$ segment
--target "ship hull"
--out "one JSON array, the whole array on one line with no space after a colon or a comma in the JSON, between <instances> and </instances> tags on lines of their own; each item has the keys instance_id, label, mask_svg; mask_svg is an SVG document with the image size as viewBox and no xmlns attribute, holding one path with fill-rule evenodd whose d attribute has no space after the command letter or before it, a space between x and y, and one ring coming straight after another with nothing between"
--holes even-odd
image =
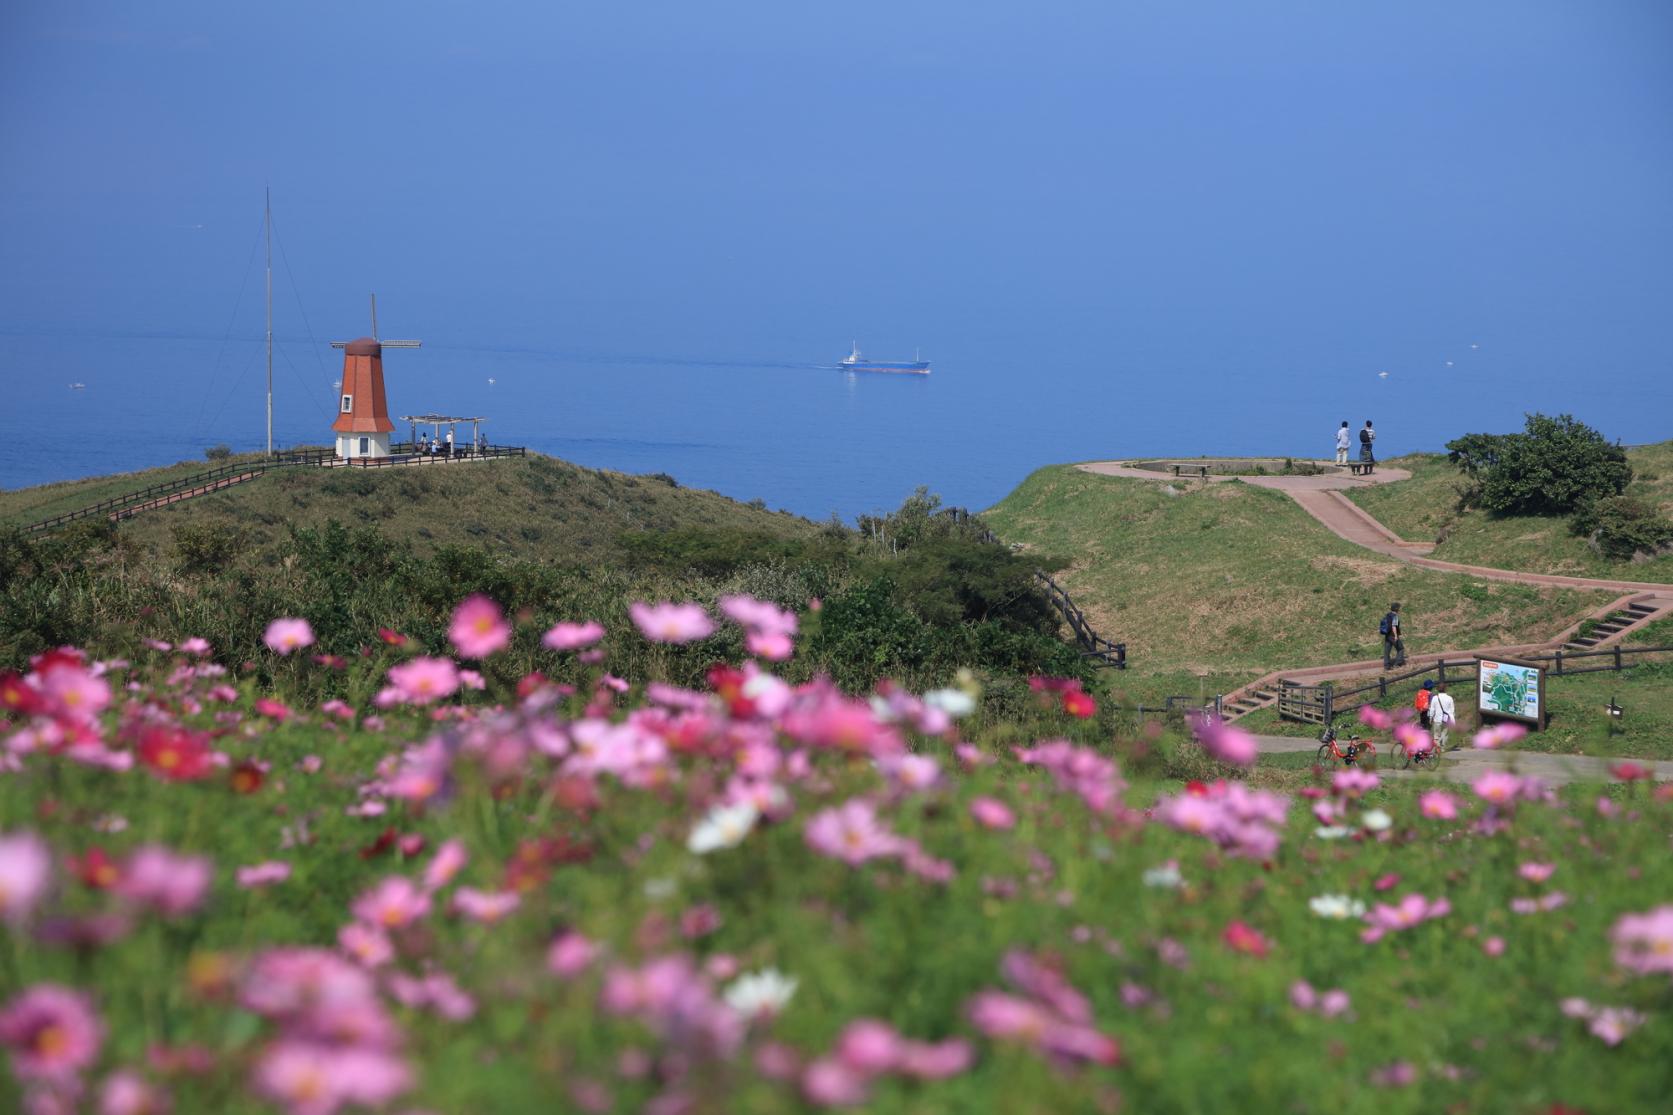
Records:
<instances>
[{"instance_id":1,"label":"ship hull","mask_svg":"<svg viewBox=\"0 0 1673 1115\"><path fill-rule=\"evenodd\" d=\"M890 374L903 374L926 375L930 374L929 361L907 362L879 362L862 360L860 361L844 361L840 364L841 370L855 372L868 372Z\"/></svg>"}]
</instances>

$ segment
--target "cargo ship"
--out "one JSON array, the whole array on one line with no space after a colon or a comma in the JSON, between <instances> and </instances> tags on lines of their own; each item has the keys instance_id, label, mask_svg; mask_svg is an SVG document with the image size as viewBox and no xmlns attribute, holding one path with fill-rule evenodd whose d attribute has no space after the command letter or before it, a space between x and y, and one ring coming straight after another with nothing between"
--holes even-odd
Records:
<instances>
[{"instance_id":1,"label":"cargo ship","mask_svg":"<svg viewBox=\"0 0 1673 1115\"><path fill-rule=\"evenodd\" d=\"M870 360L862 356L855 342L849 355L841 360L838 366L841 370L853 372L867 372L926 375L930 374L930 362L915 358L912 362L901 361L895 362Z\"/></svg>"}]
</instances>

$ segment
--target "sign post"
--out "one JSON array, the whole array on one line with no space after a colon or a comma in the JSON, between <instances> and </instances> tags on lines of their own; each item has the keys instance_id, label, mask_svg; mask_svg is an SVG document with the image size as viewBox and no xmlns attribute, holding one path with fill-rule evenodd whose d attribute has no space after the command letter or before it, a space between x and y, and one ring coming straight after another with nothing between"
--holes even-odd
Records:
<instances>
[{"instance_id":1,"label":"sign post","mask_svg":"<svg viewBox=\"0 0 1673 1115\"><path fill-rule=\"evenodd\" d=\"M1547 713L1545 687L1545 668L1538 663L1501 658L1492 659L1478 658L1477 711L1480 717L1510 720L1528 724L1536 731L1546 728Z\"/></svg>"}]
</instances>

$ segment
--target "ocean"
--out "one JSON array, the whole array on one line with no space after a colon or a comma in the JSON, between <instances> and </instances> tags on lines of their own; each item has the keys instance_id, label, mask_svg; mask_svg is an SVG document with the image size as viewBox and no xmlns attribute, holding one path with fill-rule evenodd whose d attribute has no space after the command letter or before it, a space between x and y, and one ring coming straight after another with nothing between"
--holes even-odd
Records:
<instances>
[{"instance_id":1,"label":"ocean","mask_svg":"<svg viewBox=\"0 0 1673 1115\"><path fill-rule=\"evenodd\" d=\"M952 504L979 510L998 501L1036 467L1056 462L1138 455L1330 454L1330 434L1339 421L1377 420L1380 456L1440 446L1468 429L1517 429L1524 409L1573 412L1629 442L1667 438L1666 405L1645 407L1643 374L1594 374L1583 397L1563 369L1518 368L1514 393L1484 391L1471 403L1405 382L1320 368L1190 368L1157 354L1030 365L1024 357L986 350L923 352L935 365L927 377L844 373L835 368L849 337L791 354L714 355L602 354L428 343L420 350L387 350L385 371L391 413L484 415L488 437L593 467L672 475L679 483L819 519L892 510L920 484ZM11 333L0 333L0 487L12 488L193 460L214 444L252 451L264 445L264 351L261 339ZM276 346L274 380L276 445L328 444L341 352L288 337ZM912 351L866 350L877 359L909 359ZM1485 370L1433 372L1448 384Z\"/></svg>"}]
</instances>

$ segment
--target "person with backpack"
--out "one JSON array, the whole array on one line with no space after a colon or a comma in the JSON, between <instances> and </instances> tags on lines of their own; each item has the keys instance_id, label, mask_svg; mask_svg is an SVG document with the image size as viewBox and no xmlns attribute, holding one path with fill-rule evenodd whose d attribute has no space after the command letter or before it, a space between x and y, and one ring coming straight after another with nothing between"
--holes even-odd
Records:
<instances>
[{"instance_id":1,"label":"person with backpack","mask_svg":"<svg viewBox=\"0 0 1673 1115\"><path fill-rule=\"evenodd\" d=\"M1349 424L1345 419L1335 433L1336 459L1336 465L1347 465L1350 446L1350 437Z\"/></svg>"},{"instance_id":2,"label":"person with backpack","mask_svg":"<svg viewBox=\"0 0 1673 1115\"><path fill-rule=\"evenodd\" d=\"M1442 682L1437 687L1429 703L1430 731L1437 754L1446 751L1450 726L1456 723L1455 701L1447 692L1446 682Z\"/></svg>"},{"instance_id":3,"label":"person with backpack","mask_svg":"<svg viewBox=\"0 0 1673 1115\"><path fill-rule=\"evenodd\" d=\"M1376 436L1371 420L1367 419L1363 428L1359 431L1360 453L1360 460L1363 466L1363 472L1368 475L1374 472L1375 460L1372 446Z\"/></svg>"},{"instance_id":4,"label":"person with backpack","mask_svg":"<svg viewBox=\"0 0 1673 1115\"><path fill-rule=\"evenodd\" d=\"M1430 727L1431 721L1429 707L1435 683L1432 679L1427 679L1414 697L1414 706L1418 714L1418 721L1421 727L1427 731Z\"/></svg>"},{"instance_id":5,"label":"person with backpack","mask_svg":"<svg viewBox=\"0 0 1673 1115\"><path fill-rule=\"evenodd\" d=\"M1401 606L1396 602L1390 604L1390 609L1381 620L1378 631L1383 640L1384 670L1390 669L1406 664L1406 655L1402 637L1399 611Z\"/></svg>"}]
</instances>

